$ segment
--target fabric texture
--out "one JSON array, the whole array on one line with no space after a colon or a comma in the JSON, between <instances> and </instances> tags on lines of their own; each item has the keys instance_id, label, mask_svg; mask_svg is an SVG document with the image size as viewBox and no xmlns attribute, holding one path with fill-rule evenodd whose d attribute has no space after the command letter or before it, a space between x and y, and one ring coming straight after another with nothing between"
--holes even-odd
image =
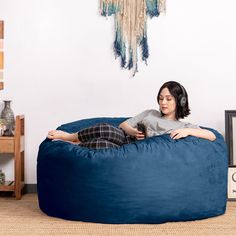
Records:
<instances>
[{"instance_id":1,"label":"fabric texture","mask_svg":"<svg viewBox=\"0 0 236 236\"><path fill-rule=\"evenodd\" d=\"M137 125L139 122L143 123L146 127L146 133L147 137L151 137L156 135L169 134L173 131L177 129L188 128L199 128L199 126L190 123L179 121L168 120L162 117L160 112L156 110L152 109L149 109L125 121L133 127L137 127Z\"/></svg>"},{"instance_id":2,"label":"fabric texture","mask_svg":"<svg viewBox=\"0 0 236 236\"><path fill-rule=\"evenodd\" d=\"M105 223L161 223L171 221L184 221L208 218L224 214L226 208L228 157L226 146L223 137L215 129L210 129L216 136L216 140L212 142L207 140L194 137L188 137L178 140L173 140L166 134L149 138L119 147L96 150L87 148L61 141L53 141L46 139L40 144L37 162L37 180L39 207L45 213L50 216L57 217L69 220L74 220ZM128 118L95 118L82 120L62 125L58 129L70 132L75 132L99 123L106 123L116 126Z\"/></svg>"}]
</instances>

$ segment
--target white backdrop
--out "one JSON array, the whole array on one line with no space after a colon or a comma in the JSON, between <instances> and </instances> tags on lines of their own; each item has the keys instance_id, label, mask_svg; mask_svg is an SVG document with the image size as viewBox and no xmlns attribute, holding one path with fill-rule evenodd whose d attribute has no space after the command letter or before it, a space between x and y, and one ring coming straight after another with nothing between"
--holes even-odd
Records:
<instances>
[{"instance_id":1,"label":"white backdrop","mask_svg":"<svg viewBox=\"0 0 236 236\"><path fill-rule=\"evenodd\" d=\"M107 19L99 15L99 0L88 1L68 0L0 0L0 19L5 20L5 65L4 74L5 90L0 92L0 110L3 105L3 100L12 99L12 107L15 114L25 114L26 120L26 139L25 148L26 184L36 183L36 172L37 154L39 145L45 137L49 129L53 129L62 124L83 118L107 116L132 116L148 108L157 108L156 97L159 88L165 81L176 80L183 84L188 91L192 113L188 120L193 123L214 128L224 134L224 110L236 108L235 82L236 76L235 64L236 60L236 0L177 0L167 0L167 14L148 21L148 38L150 50L150 57L147 66L140 62L139 71L133 79L129 71L121 70L119 66L119 60L114 59L112 45L114 38L114 27L112 18ZM12 162L10 158L0 159L0 168L4 168L8 179L12 177Z\"/></svg>"}]
</instances>

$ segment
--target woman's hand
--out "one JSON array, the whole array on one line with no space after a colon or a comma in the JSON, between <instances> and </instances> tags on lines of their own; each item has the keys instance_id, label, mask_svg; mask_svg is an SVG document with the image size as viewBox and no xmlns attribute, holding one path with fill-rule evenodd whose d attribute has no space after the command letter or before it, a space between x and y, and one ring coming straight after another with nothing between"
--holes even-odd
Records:
<instances>
[{"instance_id":1,"label":"woman's hand","mask_svg":"<svg viewBox=\"0 0 236 236\"><path fill-rule=\"evenodd\" d=\"M178 139L186 137L190 135L190 129L186 128L182 128L184 129L178 129L173 131L170 135L171 138L174 139Z\"/></svg>"},{"instance_id":2,"label":"woman's hand","mask_svg":"<svg viewBox=\"0 0 236 236\"><path fill-rule=\"evenodd\" d=\"M145 135L140 131L136 128L134 128L127 123L128 122L124 122L120 124L119 127L120 128L124 131L125 131L125 133L131 136L136 138L137 140L141 140L145 138Z\"/></svg>"},{"instance_id":3,"label":"woman's hand","mask_svg":"<svg viewBox=\"0 0 236 236\"><path fill-rule=\"evenodd\" d=\"M141 140L145 138L145 137L144 133L140 131L135 128L134 128L133 132L134 130L134 135L133 135L137 140Z\"/></svg>"},{"instance_id":4,"label":"woman's hand","mask_svg":"<svg viewBox=\"0 0 236 236\"><path fill-rule=\"evenodd\" d=\"M145 137L144 133L138 130L137 128L129 127L129 129L127 133L131 136L136 138L137 140L141 140L145 138Z\"/></svg>"},{"instance_id":5,"label":"woman's hand","mask_svg":"<svg viewBox=\"0 0 236 236\"><path fill-rule=\"evenodd\" d=\"M211 131L206 129L203 129L199 127L200 128L186 128L174 130L170 135L171 138L174 139L178 139L186 137L190 135L193 136L200 138L206 139L212 141L214 141L216 138L215 134Z\"/></svg>"}]
</instances>

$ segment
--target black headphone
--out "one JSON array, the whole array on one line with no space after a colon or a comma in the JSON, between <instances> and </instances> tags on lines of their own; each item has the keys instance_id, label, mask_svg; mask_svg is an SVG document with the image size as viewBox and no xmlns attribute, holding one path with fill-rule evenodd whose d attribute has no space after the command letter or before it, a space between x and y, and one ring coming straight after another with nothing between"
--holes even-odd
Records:
<instances>
[{"instance_id":1,"label":"black headphone","mask_svg":"<svg viewBox=\"0 0 236 236\"><path fill-rule=\"evenodd\" d=\"M180 88L181 89L181 93L178 97L178 102L181 107L184 107L186 105L187 101L187 96L186 92L184 88L180 83L176 82Z\"/></svg>"}]
</instances>

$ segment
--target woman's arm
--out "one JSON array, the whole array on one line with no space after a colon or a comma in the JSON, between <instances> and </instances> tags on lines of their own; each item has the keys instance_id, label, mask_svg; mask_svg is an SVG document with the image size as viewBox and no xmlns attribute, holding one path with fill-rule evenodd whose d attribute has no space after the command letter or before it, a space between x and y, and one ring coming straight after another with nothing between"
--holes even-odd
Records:
<instances>
[{"instance_id":1,"label":"woman's arm","mask_svg":"<svg viewBox=\"0 0 236 236\"><path fill-rule=\"evenodd\" d=\"M194 136L200 138L206 139L212 141L214 141L216 138L215 134L213 132L206 129L198 128L184 128L182 129L178 129L174 131L170 134L170 137L174 139L178 139L189 136L189 135Z\"/></svg>"},{"instance_id":2,"label":"woman's arm","mask_svg":"<svg viewBox=\"0 0 236 236\"><path fill-rule=\"evenodd\" d=\"M123 122L119 125L119 129L120 128L127 134L134 137L139 140L144 139L144 137L145 137L143 133L137 130L137 128L134 128L125 121Z\"/></svg>"}]
</instances>

